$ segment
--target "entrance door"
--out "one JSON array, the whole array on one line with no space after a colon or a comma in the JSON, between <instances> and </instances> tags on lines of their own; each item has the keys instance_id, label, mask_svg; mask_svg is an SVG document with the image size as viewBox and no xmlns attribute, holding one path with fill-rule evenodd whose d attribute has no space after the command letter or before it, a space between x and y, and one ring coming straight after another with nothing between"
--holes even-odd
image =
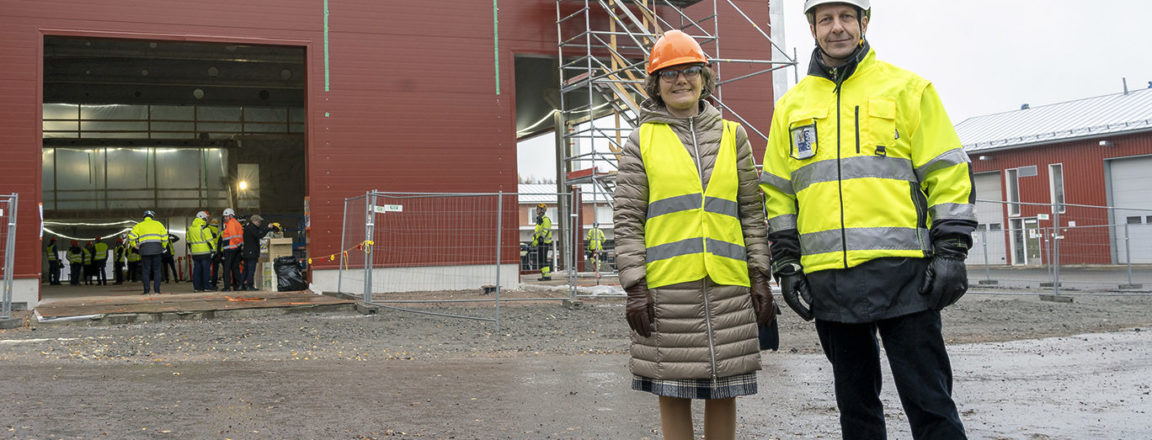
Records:
<instances>
[{"instance_id":1,"label":"entrance door","mask_svg":"<svg viewBox=\"0 0 1152 440\"><path fill-rule=\"evenodd\" d=\"M1013 265L1025 265L1030 263L1037 264L1041 263L1040 257L1041 253L1042 237L1042 233L1035 218L1014 218L1010 220L1012 243Z\"/></svg>"}]
</instances>

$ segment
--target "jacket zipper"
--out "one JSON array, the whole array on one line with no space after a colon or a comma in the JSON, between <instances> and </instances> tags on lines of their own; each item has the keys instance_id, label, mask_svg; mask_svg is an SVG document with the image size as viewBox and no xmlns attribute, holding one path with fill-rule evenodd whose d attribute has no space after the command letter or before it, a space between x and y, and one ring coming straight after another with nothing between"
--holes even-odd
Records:
<instances>
[{"instance_id":1,"label":"jacket zipper","mask_svg":"<svg viewBox=\"0 0 1152 440\"><path fill-rule=\"evenodd\" d=\"M856 154L859 155L860 153L860 141L859 118L859 112L860 108L857 104L855 107L855 140Z\"/></svg>"},{"instance_id":2,"label":"jacket zipper","mask_svg":"<svg viewBox=\"0 0 1152 440\"><path fill-rule=\"evenodd\" d=\"M715 346L714 341L713 328L711 320L711 310L709 296L706 287L706 278L701 280L701 292L704 298L705 316L709 345L709 351L712 375L714 380L718 377L717 372ZM698 173L700 177L702 191L705 191L705 186L703 172L700 160L698 144L694 128L694 117L689 117L689 125ZM702 200L705 200L702 193Z\"/></svg>"},{"instance_id":3,"label":"jacket zipper","mask_svg":"<svg viewBox=\"0 0 1152 440\"><path fill-rule=\"evenodd\" d=\"M837 158L837 179L839 195L841 230L843 264L845 269L848 269L847 258L846 230L844 216L844 197L842 177L841 144L841 94L840 89L843 80L839 78L839 72L835 72L833 76L836 78L836 86L834 92L836 93L837 135L837 142L836 146Z\"/></svg>"}]
</instances>

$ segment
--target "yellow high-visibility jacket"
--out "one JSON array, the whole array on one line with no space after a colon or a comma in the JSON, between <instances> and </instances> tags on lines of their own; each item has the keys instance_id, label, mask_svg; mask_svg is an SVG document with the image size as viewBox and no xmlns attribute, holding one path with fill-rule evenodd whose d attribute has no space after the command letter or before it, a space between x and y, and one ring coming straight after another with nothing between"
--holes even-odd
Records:
<instances>
[{"instance_id":1,"label":"yellow high-visibility jacket","mask_svg":"<svg viewBox=\"0 0 1152 440\"><path fill-rule=\"evenodd\" d=\"M826 77L810 74L778 100L773 116L760 184L765 195L770 237L781 231L798 230L801 262L805 272L851 268L880 257L925 258L930 248L929 227L947 220L975 221L970 162L932 84L917 75L875 59L875 52L869 48L850 75L839 86Z\"/></svg>"}]
</instances>

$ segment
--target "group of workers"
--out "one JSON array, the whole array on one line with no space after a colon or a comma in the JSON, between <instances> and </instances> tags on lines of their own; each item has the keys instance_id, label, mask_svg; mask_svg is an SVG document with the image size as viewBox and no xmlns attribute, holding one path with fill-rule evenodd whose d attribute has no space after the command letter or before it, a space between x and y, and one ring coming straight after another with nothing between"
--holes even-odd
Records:
<instances>
[{"instance_id":1,"label":"group of workers","mask_svg":"<svg viewBox=\"0 0 1152 440\"><path fill-rule=\"evenodd\" d=\"M535 224L531 244L535 251L534 264L542 271L538 281L550 281L552 240L552 223L547 214L547 204L539 203L536 208ZM594 222L592 228L585 234L585 257L593 271L599 272L602 264L607 258L607 254L604 249L605 235L598 222Z\"/></svg>"},{"instance_id":2,"label":"group of workers","mask_svg":"<svg viewBox=\"0 0 1152 440\"><path fill-rule=\"evenodd\" d=\"M211 218L207 211L198 211L186 235L189 254L193 261L192 280L194 292L212 291L255 290L255 270L260 254L260 239L272 232L282 236L282 229L276 222L266 226L261 215L251 215L246 225L241 225L232 208L223 210L224 228L220 230L219 221ZM136 224L126 236L127 240L118 237L113 252L114 284L123 284L125 277L124 270L126 265L128 281L135 282L138 276L143 283L143 294L160 293L161 281L169 280L168 269L172 270L171 279L179 281L176 269L173 244L180 238L170 233L152 210L146 210L141 221ZM100 236L81 249L79 241L73 239L66 255L70 268L70 284L107 285L105 270L109 249ZM49 266L49 285L60 285L61 263L55 237L51 238L45 250ZM223 274L224 288L218 290L218 282Z\"/></svg>"},{"instance_id":3,"label":"group of workers","mask_svg":"<svg viewBox=\"0 0 1152 440\"><path fill-rule=\"evenodd\" d=\"M757 169L748 135L740 124L723 119L720 111L707 100L716 87L716 75L696 40L677 29L664 33L651 50L639 123L621 152L614 204L614 228L619 279L626 293L625 318L631 330L632 388L657 395L664 439L694 439L692 399L704 399L704 437L711 440L735 438L736 398L757 393L757 370L761 369L759 330L775 324L777 312L768 281L775 276L787 305L804 320L813 321L831 372L843 439L886 439L881 355L886 355L913 440L967 438L952 395L952 373L942 334L941 310L959 300L969 287L964 262L976 224L970 162L931 82L878 59L865 37L871 14L870 0L805 0L804 11L816 44L807 76L776 101L760 173Z\"/></svg>"}]
</instances>

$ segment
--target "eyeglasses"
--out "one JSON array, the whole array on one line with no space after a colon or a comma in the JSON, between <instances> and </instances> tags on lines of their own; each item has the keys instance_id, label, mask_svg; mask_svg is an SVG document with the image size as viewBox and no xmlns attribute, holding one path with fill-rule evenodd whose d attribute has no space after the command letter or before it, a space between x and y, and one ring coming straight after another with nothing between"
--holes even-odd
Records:
<instances>
[{"instance_id":1,"label":"eyeglasses","mask_svg":"<svg viewBox=\"0 0 1152 440\"><path fill-rule=\"evenodd\" d=\"M693 79L699 76L703 69L703 66L693 66L680 70L674 69L664 69L656 73L661 77L661 79L672 81L677 79L680 74L684 75L686 79Z\"/></svg>"}]
</instances>

